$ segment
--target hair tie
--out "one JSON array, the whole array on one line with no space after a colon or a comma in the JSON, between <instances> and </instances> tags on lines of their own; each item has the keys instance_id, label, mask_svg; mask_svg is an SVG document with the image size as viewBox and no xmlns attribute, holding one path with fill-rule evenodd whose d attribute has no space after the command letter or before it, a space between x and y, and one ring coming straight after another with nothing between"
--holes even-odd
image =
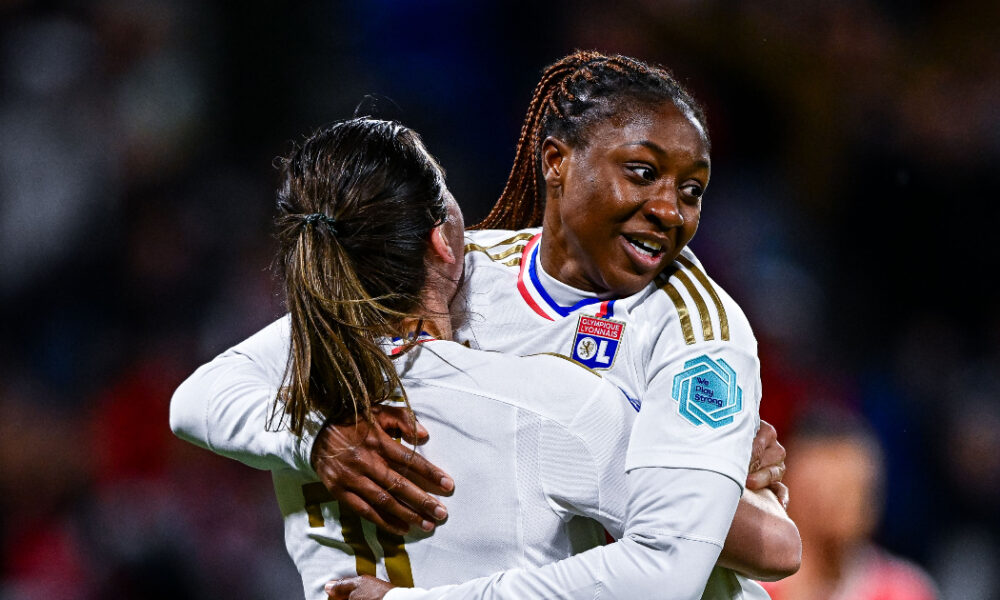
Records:
<instances>
[{"instance_id":1,"label":"hair tie","mask_svg":"<svg viewBox=\"0 0 1000 600\"><path fill-rule=\"evenodd\" d=\"M337 234L336 221L334 218L322 213L312 213L303 215L303 223L314 225L317 223L324 223L330 232L335 235Z\"/></svg>"}]
</instances>

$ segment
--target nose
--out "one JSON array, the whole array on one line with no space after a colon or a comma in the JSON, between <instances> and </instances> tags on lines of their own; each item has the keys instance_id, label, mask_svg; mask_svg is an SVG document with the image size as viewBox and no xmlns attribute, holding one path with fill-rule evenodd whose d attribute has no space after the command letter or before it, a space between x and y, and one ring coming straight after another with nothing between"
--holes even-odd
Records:
<instances>
[{"instance_id":1,"label":"nose","mask_svg":"<svg viewBox=\"0 0 1000 600\"><path fill-rule=\"evenodd\" d=\"M643 207L643 214L650 220L662 229L666 229L684 226L685 220L680 208L680 200L676 190L668 189L647 200Z\"/></svg>"}]
</instances>

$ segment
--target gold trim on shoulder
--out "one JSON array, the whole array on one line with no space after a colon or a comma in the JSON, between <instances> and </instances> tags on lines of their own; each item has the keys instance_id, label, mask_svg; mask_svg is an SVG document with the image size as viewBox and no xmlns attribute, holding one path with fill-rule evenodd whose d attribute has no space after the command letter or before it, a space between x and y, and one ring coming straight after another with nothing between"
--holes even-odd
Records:
<instances>
[{"instance_id":1,"label":"gold trim on shoulder","mask_svg":"<svg viewBox=\"0 0 1000 600\"><path fill-rule=\"evenodd\" d=\"M545 355L557 357L567 361L601 378L603 378L601 373L565 355L553 352L543 352L534 354L526 355L526 357L535 356L543 356Z\"/></svg>"},{"instance_id":2,"label":"gold trim on shoulder","mask_svg":"<svg viewBox=\"0 0 1000 600\"><path fill-rule=\"evenodd\" d=\"M705 289L714 303L719 315L720 330L721 338L724 342L730 340L730 333L728 319L726 311L722 301L706 274L687 258L682 256L678 256L677 260L688 269Z\"/></svg>"},{"instance_id":3,"label":"gold trim on shoulder","mask_svg":"<svg viewBox=\"0 0 1000 600\"><path fill-rule=\"evenodd\" d=\"M506 266L512 266L519 265L521 259L520 254L523 250L526 244L521 244L514 246L495 254L489 253L495 246L488 248L475 244L470 243L465 246L465 252L477 251L487 254L488 257L495 262L500 262ZM513 258L505 261L502 260L512 255L517 255Z\"/></svg>"},{"instance_id":4,"label":"gold trim on shoulder","mask_svg":"<svg viewBox=\"0 0 1000 600\"><path fill-rule=\"evenodd\" d=\"M670 282L660 287L662 288L672 300L678 313L680 324L686 345L691 345L695 343L695 337L688 309L685 302L677 290Z\"/></svg>"},{"instance_id":5,"label":"gold trim on shoulder","mask_svg":"<svg viewBox=\"0 0 1000 600\"><path fill-rule=\"evenodd\" d=\"M679 270L673 276L682 283L689 293L694 302L700 318L704 340L709 341L714 339L714 334L710 314L706 302L689 277L683 271Z\"/></svg>"}]
</instances>

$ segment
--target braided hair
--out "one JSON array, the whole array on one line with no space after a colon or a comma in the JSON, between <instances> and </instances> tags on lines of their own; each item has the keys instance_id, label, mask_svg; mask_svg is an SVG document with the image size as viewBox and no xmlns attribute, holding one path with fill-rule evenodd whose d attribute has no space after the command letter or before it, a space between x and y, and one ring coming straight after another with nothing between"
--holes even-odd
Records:
<instances>
[{"instance_id":1,"label":"braided hair","mask_svg":"<svg viewBox=\"0 0 1000 600\"><path fill-rule=\"evenodd\" d=\"M540 162L541 144L548 136L555 136L574 146L586 146L588 133L591 126L638 104L651 105L670 101L697 120L707 133L704 111L666 68L621 55L607 55L594 51L577 51L547 67L535 89L519 136L513 166L501 196L489 214L472 229L519 229L540 225L544 214L545 194Z\"/></svg>"}]
</instances>

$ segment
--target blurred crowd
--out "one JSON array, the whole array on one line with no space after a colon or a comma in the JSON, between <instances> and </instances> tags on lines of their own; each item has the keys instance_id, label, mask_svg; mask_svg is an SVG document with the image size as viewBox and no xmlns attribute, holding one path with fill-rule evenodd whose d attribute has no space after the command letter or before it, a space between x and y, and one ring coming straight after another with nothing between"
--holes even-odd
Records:
<instances>
[{"instance_id":1,"label":"blurred crowd","mask_svg":"<svg viewBox=\"0 0 1000 600\"><path fill-rule=\"evenodd\" d=\"M859 423L878 483L854 495L832 485L829 494L868 498L846 547L892 556L949 600L1000 598L1000 311L1000 288L990 279L1000 266L994 226L1000 217L1000 41L1000 5L986 1L774 0L755 2L634 0L609 7L597 0L539 6L522 2L205 3L188 0L0 0L0 300L9 319L0 338L0 600L220 597L267 600L300 596L299 578L283 549L281 520L267 476L174 440L166 422L170 394L189 371L284 312L271 261L272 160L314 127L361 111L400 120L420 131L448 172L448 181L471 223L484 215L503 187L524 110L541 67L578 47L620 52L669 65L707 106L713 141L713 175L694 248L711 273L747 311L760 341L764 386L763 414L787 441L818 420ZM789 460L790 482L834 480L834 474L808 467L813 445L794 443ZM804 516L830 500L792 485L792 510ZM830 569L825 594L782 598L835 598L842 572ZM804 562L827 560L807 539Z\"/></svg>"}]
</instances>

